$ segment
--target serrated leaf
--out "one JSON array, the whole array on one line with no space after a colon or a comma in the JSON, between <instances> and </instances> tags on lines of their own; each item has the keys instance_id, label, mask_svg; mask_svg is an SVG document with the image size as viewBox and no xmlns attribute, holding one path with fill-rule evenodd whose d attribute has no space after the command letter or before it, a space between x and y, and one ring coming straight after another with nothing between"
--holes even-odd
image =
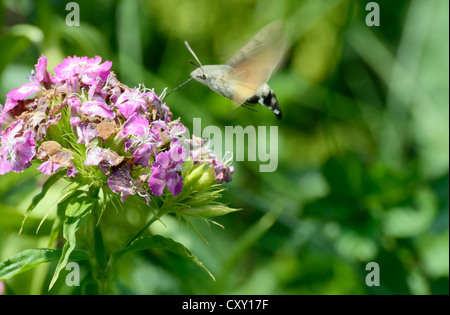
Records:
<instances>
[{"instance_id":1,"label":"serrated leaf","mask_svg":"<svg viewBox=\"0 0 450 315\"><path fill-rule=\"evenodd\" d=\"M97 200L93 198L78 197L76 198L72 198L68 204L65 214L66 218L63 227L63 235L66 240L62 252L62 254L50 284L50 288L52 287L58 278L61 271L67 264L70 256L76 245L76 233L81 226L85 224L95 205Z\"/></svg>"},{"instance_id":2,"label":"serrated leaf","mask_svg":"<svg viewBox=\"0 0 450 315\"><path fill-rule=\"evenodd\" d=\"M153 248L158 248L166 250L187 259L203 269L208 273L211 278L215 281L214 277L209 270L205 267L203 263L199 261L197 257L189 250L182 244L175 241L169 238L164 237L159 235L143 237L137 239L130 244L127 248L114 254L114 260L116 261L122 256L127 253L132 252L140 251Z\"/></svg>"},{"instance_id":3,"label":"serrated leaf","mask_svg":"<svg viewBox=\"0 0 450 315\"><path fill-rule=\"evenodd\" d=\"M61 250L38 248L36 249L28 249L10 258L5 261L0 263L0 281L8 279L23 272L33 268L40 264L58 260L61 256L62 252ZM89 258L88 253L81 251L74 251L72 254L72 260L75 261L85 260Z\"/></svg>"}]
</instances>

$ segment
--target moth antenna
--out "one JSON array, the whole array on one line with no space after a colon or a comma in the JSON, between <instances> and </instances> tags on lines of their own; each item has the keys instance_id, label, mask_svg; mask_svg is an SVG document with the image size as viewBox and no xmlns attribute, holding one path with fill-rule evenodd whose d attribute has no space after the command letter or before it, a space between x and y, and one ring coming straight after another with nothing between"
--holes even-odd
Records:
<instances>
[{"instance_id":1,"label":"moth antenna","mask_svg":"<svg viewBox=\"0 0 450 315\"><path fill-rule=\"evenodd\" d=\"M199 60L195 53L194 53L192 49L186 40L185 42L184 42L187 48L194 57L199 64L201 69L202 68L203 68L202 64Z\"/></svg>"},{"instance_id":2,"label":"moth antenna","mask_svg":"<svg viewBox=\"0 0 450 315\"><path fill-rule=\"evenodd\" d=\"M191 80L192 80L192 77L190 78L178 86L173 89L169 92L164 95L163 98L159 98L161 99L161 102L166 98L173 92L183 86Z\"/></svg>"},{"instance_id":3,"label":"moth antenna","mask_svg":"<svg viewBox=\"0 0 450 315\"><path fill-rule=\"evenodd\" d=\"M192 61L190 61L190 64L194 65L195 67L199 68L201 67Z\"/></svg>"}]
</instances>

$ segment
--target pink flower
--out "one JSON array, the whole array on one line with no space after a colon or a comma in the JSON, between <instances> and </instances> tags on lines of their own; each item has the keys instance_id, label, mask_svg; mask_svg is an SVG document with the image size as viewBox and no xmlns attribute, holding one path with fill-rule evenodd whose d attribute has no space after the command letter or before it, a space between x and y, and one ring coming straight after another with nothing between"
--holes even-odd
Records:
<instances>
[{"instance_id":1,"label":"pink flower","mask_svg":"<svg viewBox=\"0 0 450 315\"><path fill-rule=\"evenodd\" d=\"M135 158L135 165L141 165L144 167L149 167L149 162L152 152L156 151L156 147L158 143L158 139L153 133L150 127L149 121L145 118L137 114L133 114L125 123L123 126L123 131L128 135L133 136L125 141L125 150L131 152Z\"/></svg>"},{"instance_id":2,"label":"pink flower","mask_svg":"<svg viewBox=\"0 0 450 315\"><path fill-rule=\"evenodd\" d=\"M81 106L81 101L76 97L72 97L67 100L69 107L71 111L71 116L74 116L78 114L78 111Z\"/></svg>"},{"instance_id":3,"label":"pink flower","mask_svg":"<svg viewBox=\"0 0 450 315\"><path fill-rule=\"evenodd\" d=\"M15 101L22 100L23 100L27 97L41 90L40 84L36 83L26 83L28 84L24 84L18 88L15 89L11 91L7 94L7 98L8 97Z\"/></svg>"},{"instance_id":4,"label":"pink flower","mask_svg":"<svg viewBox=\"0 0 450 315\"><path fill-rule=\"evenodd\" d=\"M23 132L24 121L21 119L16 121L3 131L0 134L0 176L10 171L21 172L30 166L30 162L36 154L35 145L35 141L31 131L27 130Z\"/></svg>"},{"instance_id":5,"label":"pink flower","mask_svg":"<svg viewBox=\"0 0 450 315\"><path fill-rule=\"evenodd\" d=\"M65 167L69 167L67 174L71 176L75 176L76 172L72 161L73 155L71 151L63 149L63 148L58 142L54 141L45 141L40 146L36 155L36 158L40 160L45 162L40 165L38 169L44 174L51 175L61 168Z\"/></svg>"},{"instance_id":6,"label":"pink flower","mask_svg":"<svg viewBox=\"0 0 450 315\"><path fill-rule=\"evenodd\" d=\"M111 166L116 166L123 161L123 157L119 156L116 152L109 149L98 148L95 144L88 149L87 153L87 157L85 161L85 165L94 165L98 166L101 171L106 175L109 175L109 170Z\"/></svg>"},{"instance_id":7,"label":"pink flower","mask_svg":"<svg viewBox=\"0 0 450 315\"><path fill-rule=\"evenodd\" d=\"M57 163L54 163L50 160L48 160L40 165L38 168L39 172L40 170L42 174L49 175L55 174L57 170L62 167L61 164Z\"/></svg>"},{"instance_id":8,"label":"pink flower","mask_svg":"<svg viewBox=\"0 0 450 315\"><path fill-rule=\"evenodd\" d=\"M78 77L82 83L89 85L95 84L98 76L104 82L107 78L110 73L110 69L112 65L111 61L107 61L101 64L101 57L97 56L95 58L81 57L73 56L75 57L68 57L60 64L54 69L55 73L53 80L56 84L58 84L68 80L73 77Z\"/></svg>"},{"instance_id":9,"label":"pink flower","mask_svg":"<svg viewBox=\"0 0 450 315\"><path fill-rule=\"evenodd\" d=\"M228 183L232 181L232 176L231 176L234 172L234 167L222 162L214 160L215 161L211 164L214 168L215 172L215 178L216 182L220 184L224 182Z\"/></svg>"},{"instance_id":10,"label":"pink flower","mask_svg":"<svg viewBox=\"0 0 450 315\"><path fill-rule=\"evenodd\" d=\"M78 139L77 143L83 144L86 146L90 145L90 143L98 137L98 133L95 124L88 122L82 122L80 118L78 117L70 117L69 121L70 121L71 126L75 129L76 133L77 133Z\"/></svg>"},{"instance_id":11,"label":"pink flower","mask_svg":"<svg viewBox=\"0 0 450 315\"><path fill-rule=\"evenodd\" d=\"M180 140L174 138L169 151L161 152L156 156L156 160L153 164L151 169L152 173L148 181L150 188L155 195L159 196L163 194L163 190L166 185L170 192L176 197L181 192L183 185L183 179L179 173L182 169L182 165L186 155L186 149L180 145Z\"/></svg>"},{"instance_id":12,"label":"pink flower","mask_svg":"<svg viewBox=\"0 0 450 315\"><path fill-rule=\"evenodd\" d=\"M15 101L10 98L7 98L4 107L2 108L1 104L0 107L0 125L4 123L6 121L12 120L11 114L10 112L18 105L18 101Z\"/></svg>"},{"instance_id":13,"label":"pink flower","mask_svg":"<svg viewBox=\"0 0 450 315\"><path fill-rule=\"evenodd\" d=\"M88 93L90 99L94 98L95 97L105 100L107 96L107 92L103 89L103 82L99 76L98 78L97 76L96 81L93 85L90 86Z\"/></svg>"},{"instance_id":14,"label":"pink flower","mask_svg":"<svg viewBox=\"0 0 450 315\"><path fill-rule=\"evenodd\" d=\"M111 119L115 117L115 114L112 107L106 103L103 99L99 97L96 97L90 101L83 102L80 108L80 111L83 115L88 116L98 116L104 118L111 118Z\"/></svg>"},{"instance_id":15,"label":"pink flower","mask_svg":"<svg viewBox=\"0 0 450 315\"><path fill-rule=\"evenodd\" d=\"M181 136L186 132L186 128L185 127L182 123L174 121L174 122L168 125L167 123L162 120L157 120L152 122L152 129L155 134L158 135L162 142L163 143L169 143L175 138L177 138Z\"/></svg>"},{"instance_id":16,"label":"pink flower","mask_svg":"<svg viewBox=\"0 0 450 315\"><path fill-rule=\"evenodd\" d=\"M136 180L132 178L132 164L124 162L117 166L111 167L111 174L108 179L108 184L110 188L113 192L121 194L121 201L124 202L129 196L137 194L145 200L148 205L150 201L150 196L146 189L143 188L143 179L140 177ZM145 174L143 177L145 178Z\"/></svg>"},{"instance_id":17,"label":"pink flower","mask_svg":"<svg viewBox=\"0 0 450 315\"><path fill-rule=\"evenodd\" d=\"M30 83L24 84L8 93L7 97L15 101L22 100L33 94L39 92L43 88L47 89L51 87L51 78L49 74L46 69L47 65L47 60L45 56L41 56L38 60L38 63L35 65L36 73L33 70L31 76L28 76Z\"/></svg>"},{"instance_id":18,"label":"pink flower","mask_svg":"<svg viewBox=\"0 0 450 315\"><path fill-rule=\"evenodd\" d=\"M141 137L141 138L151 134L149 121L145 118L137 114L134 114L124 123L123 128L126 134L128 135Z\"/></svg>"},{"instance_id":19,"label":"pink flower","mask_svg":"<svg viewBox=\"0 0 450 315\"><path fill-rule=\"evenodd\" d=\"M127 90L120 95L115 104L120 112L124 117L128 119L132 115L135 113L142 114L147 113L147 108L148 98L146 94L140 92L138 88L133 90Z\"/></svg>"},{"instance_id":20,"label":"pink flower","mask_svg":"<svg viewBox=\"0 0 450 315\"><path fill-rule=\"evenodd\" d=\"M36 73L32 72L31 81L35 83L39 83L47 89L51 88L51 77L47 70L46 69L48 62L47 63L47 58L43 55L38 59L38 63L35 65Z\"/></svg>"}]
</instances>

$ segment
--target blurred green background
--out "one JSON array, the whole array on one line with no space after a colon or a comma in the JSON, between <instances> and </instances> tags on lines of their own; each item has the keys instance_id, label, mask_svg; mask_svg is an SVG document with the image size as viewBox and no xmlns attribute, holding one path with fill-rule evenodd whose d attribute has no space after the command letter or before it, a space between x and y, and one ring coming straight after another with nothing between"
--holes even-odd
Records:
<instances>
[{"instance_id":1,"label":"blurred green background","mask_svg":"<svg viewBox=\"0 0 450 315\"><path fill-rule=\"evenodd\" d=\"M196 226L208 242L204 242L193 229L168 216L152 230L185 244L217 278L215 282L200 268L173 255L159 251L148 251L128 256L121 263L117 276L117 293L132 294L449 294L449 4L448 0L376 1L380 7L380 27L370 27L365 24L367 1L323 0L283 0L277 1L255 0L166 0L132 1L80 0L80 26L66 26L66 1L1 0L0 5L0 103L4 103L6 92L24 83L41 53L47 56L50 70L68 56L98 56L111 61L120 81L132 87L142 83L160 93L166 86L170 90L188 78L193 68L188 62L193 59L182 42L187 39L203 64L222 64L236 49L262 27L276 19L283 19L291 44L286 62L269 81L282 107L284 118L279 122L269 110L260 108L258 114L241 108L234 110L231 102L196 82L191 82L168 97L167 102L175 116L191 129L194 117L201 117L203 126L278 126L278 169L272 173L259 173L259 162L234 162L236 171L222 199L227 205L244 210L216 219L226 229L198 222ZM36 235L39 222L58 197L60 192L55 188L29 221L22 236L18 234L24 211L44 179L32 168L21 174L7 174L0 178L0 262L30 247L46 247L53 217L51 213ZM8 293L21 294L81 293L60 285L47 292L48 270L55 266L46 264L6 281ZM380 287L366 286L366 263L374 261L380 265ZM111 208L109 219L121 229L120 213ZM140 213L130 208L126 220L136 221Z\"/></svg>"}]
</instances>

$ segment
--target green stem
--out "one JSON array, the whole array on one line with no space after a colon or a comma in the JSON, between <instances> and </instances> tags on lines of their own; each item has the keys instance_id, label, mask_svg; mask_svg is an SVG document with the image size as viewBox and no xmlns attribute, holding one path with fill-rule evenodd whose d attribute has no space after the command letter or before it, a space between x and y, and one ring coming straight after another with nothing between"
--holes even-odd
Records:
<instances>
[{"instance_id":1,"label":"green stem","mask_svg":"<svg viewBox=\"0 0 450 315\"><path fill-rule=\"evenodd\" d=\"M95 257L99 267L102 270L106 270L107 266L107 262L104 245L102 233L99 225L97 225L94 229L94 245Z\"/></svg>"},{"instance_id":2,"label":"green stem","mask_svg":"<svg viewBox=\"0 0 450 315\"><path fill-rule=\"evenodd\" d=\"M134 235L126 245L125 248L129 246L147 230L151 224L158 220L164 215L170 212L170 211L161 209L158 213L158 214L153 215L153 216L138 233Z\"/></svg>"},{"instance_id":3,"label":"green stem","mask_svg":"<svg viewBox=\"0 0 450 315\"><path fill-rule=\"evenodd\" d=\"M108 294L108 287L110 276L109 278L110 269L108 264L107 257L105 251L102 233L99 225L95 225L95 220L91 221L92 226L91 230L93 237L91 245L91 262L92 274L94 279L97 284L97 293L100 295L104 295Z\"/></svg>"},{"instance_id":4,"label":"green stem","mask_svg":"<svg viewBox=\"0 0 450 315\"><path fill-rule=\"evenodd\" d=\"M98 218L101 212L98 206L96 210L97 210L91 219L90 224L90 232L93 236L91 239L91 265L93 276L97 284L97 293L100 295L104 295L108 294L108 287L110 276L109 278L110 271L106 254L103 237L101 229ZM99 189L93 189L93 197L98 199L99 193Z\"/></svg>"}]
</instances>

